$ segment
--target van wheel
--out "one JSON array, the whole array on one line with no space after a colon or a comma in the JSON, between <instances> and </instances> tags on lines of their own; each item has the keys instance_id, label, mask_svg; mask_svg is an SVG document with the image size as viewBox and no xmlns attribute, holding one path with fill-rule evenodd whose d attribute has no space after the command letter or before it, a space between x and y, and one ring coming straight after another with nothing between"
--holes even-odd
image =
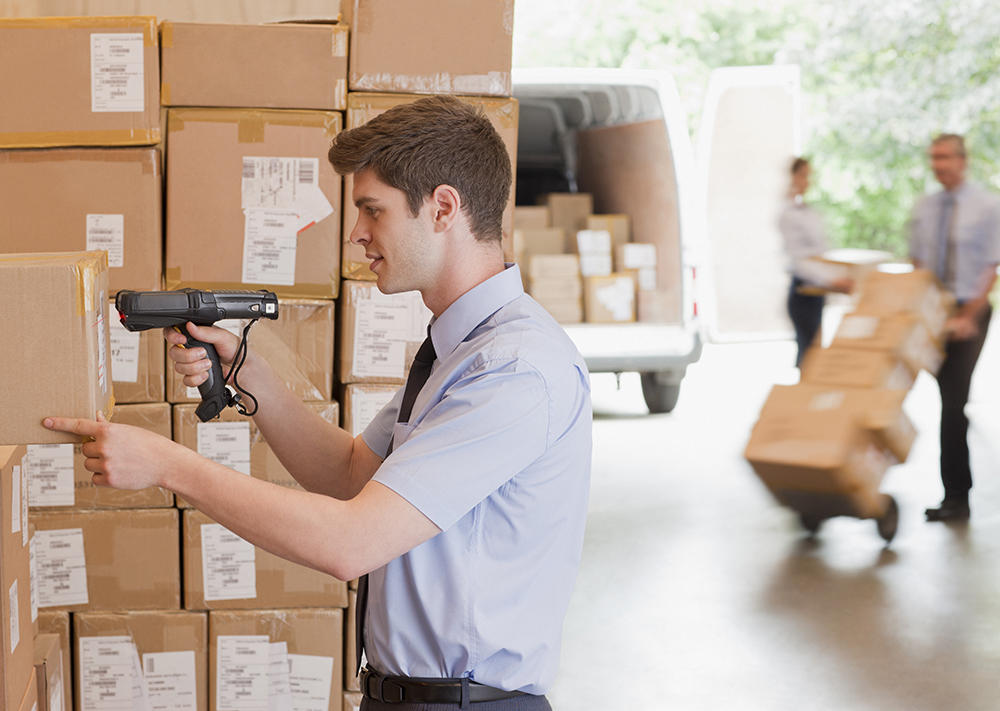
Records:
<instances>
[{"instance_id":1,"label":"van wheel","mask_svg":"<svg viewBox=\"0 0 1000 711\"><path fill-rule=\"evenodd\" d=\"M678 400L680 388L680 383L668 383L658 382L657 373L651 372L640 373L642 389L645 402L651 414L670 413L674 408Z\"/></svg>"}]
</instances>

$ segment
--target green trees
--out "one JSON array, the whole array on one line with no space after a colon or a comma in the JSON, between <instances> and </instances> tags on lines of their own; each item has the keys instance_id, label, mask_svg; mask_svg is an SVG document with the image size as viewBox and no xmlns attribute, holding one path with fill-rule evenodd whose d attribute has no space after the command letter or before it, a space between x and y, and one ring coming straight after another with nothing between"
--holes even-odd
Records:
<instances>
[{"instance_id":1,"label":"green trees","mask_svg":"<svg viewBox=\"0 0 1000 711\"><path fill-rule=\"evenodd\" d=\"M823 207L834 244L886 250L905 257L905 225L914 199L935 184L926 164L926 148L932 135L944 131L966 134L970 155L970 174L979 181L1000 189L1000 5L993 0L804 0L800 2L741 0L550 0L535 3L523 1L515 9L515 65L601 66L669 69L675 76L695 133L708 76L715 67L796 62L802 69L805 153L812 158L816 171L813 199Z\"/></svg>"}]
</instances>

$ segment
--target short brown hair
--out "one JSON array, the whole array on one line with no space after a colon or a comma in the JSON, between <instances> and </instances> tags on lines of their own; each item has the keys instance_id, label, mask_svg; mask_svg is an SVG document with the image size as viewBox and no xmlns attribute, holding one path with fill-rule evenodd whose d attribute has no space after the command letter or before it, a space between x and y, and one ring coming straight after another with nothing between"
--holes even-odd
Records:
<instances>
[{"instance_id":1,"label":"short brown hair","mask_svg":"<svg viewBox=\"0 0 1000 711\"><path fill-rule=\"evenodd\" d=\"M411 103L395 106L360 126L341 133L334 138L328 157L335 170L343 176L371 168L382 182L405 193L409 210L416 217L425 201L439 185L449 185L458 191L473 234L480 240L501 240L502 222L513 179L510 159L504 142L482 110L453 96L428 96Z\"/></svg>"},{"instance_id":2,"label":"short brown hair","mask_svg":"<svg viewBox=\"0 0 1000 711\"><path fill-rule=\"evenodd\" d=\"M949 133L940 133L931 142L931 146L950 141L954 146L958 155L963 158L966 157L966 151L964 138L962 135Z\"/></svg>"},{"instance_id":3,"label":"short brown hair","mask_svg":"<svg viewBox=\"0 0 1000 711\"><path fill-rule=\"evenodd\" d=\"M810 166L810 162L808 158L802 157L795 157L790 165L790 174L794 176L796 174L805 167Z\"/></svg>"}]
</instances>

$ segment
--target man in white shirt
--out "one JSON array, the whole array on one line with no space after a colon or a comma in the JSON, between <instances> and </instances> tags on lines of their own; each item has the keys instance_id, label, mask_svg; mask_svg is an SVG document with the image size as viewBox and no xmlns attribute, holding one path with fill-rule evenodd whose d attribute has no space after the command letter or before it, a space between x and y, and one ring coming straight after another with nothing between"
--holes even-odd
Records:
<instances>
[{"instance_id":1,"label":"man in white shirt","mask_svg":"<svg viewBox=\"0 0 1000 711\"><path fill-rule=\"evenodd\" d=\"M983 187L966 181L967 158L963 137L953 134L942 134L933 140L929 152L932 170L944 189L920 199L913 210L910 226L910 255L915 267L931 269L956 299L959 309L947 325L946 357L937 375L942 401L940 440L940 463L945 496L939 507L926 509L928 521L961 521L970 518L969 495L972 482L967 436L969 421L964 412L969 396L972 375L984 343L992 314L989 296L997 277L997 266L1000 261L1000 200Z\"/></svg>"}]
</instances>

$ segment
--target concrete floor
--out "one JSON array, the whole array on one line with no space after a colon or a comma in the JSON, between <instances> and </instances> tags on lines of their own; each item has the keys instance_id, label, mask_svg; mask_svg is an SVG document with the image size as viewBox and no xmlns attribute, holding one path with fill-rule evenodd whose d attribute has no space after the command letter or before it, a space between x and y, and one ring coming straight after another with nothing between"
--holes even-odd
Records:
<instances>
[{"instance_id":1,"label":"concrete floor","mask_svg":"<svg viewBox=\"0 0 1000 711\"><path fill-rule=\"evenodd\" d=\"M905 408L921 433L907 463L892 467L881 489L897 498L901 510L899 534L888 549L877 535L874 522L843 518L827 521L816 540L805 539L793 513L773 502L741 454L770 386L797 382L791 342L706 346L701 361L689 369L676 410L668 415L646 415L637 375L623 374L619 390L613 375L594 375L595 435L593 483L583 564L566 621L560 675L549 697L556 711L605 711L609 709L663 709L729 711L968 711L1000 709L1000 323L995 322L978 368L969 407L974 478L970 525L926 524L922 509L939 501L936 382L924 372L908 396Z\"/></svg>"}]
</instances>

